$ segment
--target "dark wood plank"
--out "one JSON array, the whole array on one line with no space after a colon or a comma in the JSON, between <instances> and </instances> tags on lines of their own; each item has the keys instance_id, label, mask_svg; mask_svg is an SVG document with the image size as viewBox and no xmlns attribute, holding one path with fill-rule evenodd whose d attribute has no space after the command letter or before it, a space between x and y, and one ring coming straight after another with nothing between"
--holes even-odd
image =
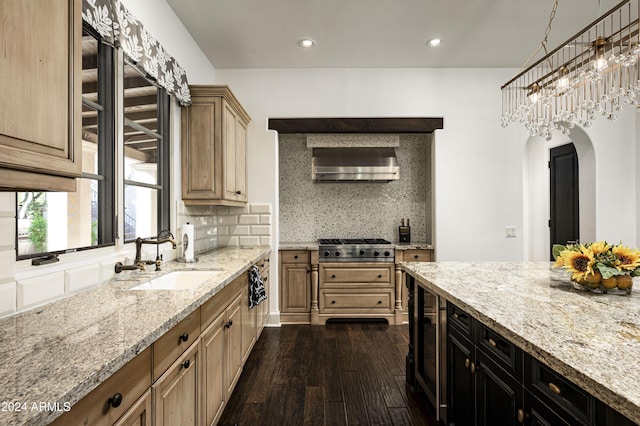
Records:
<instances>
[{"instance_id":1,"label":"dark wood plank","mask_svg":"<svg viewBox=\"0 0 640 426\"><path fill-rule=\"evenodd\" d=\"M243 373L220 420L219 425L330 425L385 424L435 426L435 412L422 393L411 393L406 386L404 369L408 338L408 326L390 326L386 324L367 322L337 322L325 326L287 325L277 328L265 328L244 368Z\"/></svg>"},{"instance_id":2,"label":"dark wood plank","mask_svg":"<svg viewBox=\"0 0 640 426\"><path fill-rule=\"evenodd\" d=\"M269 119L269 129L278 131L280 134L295 133L431 133L436 130L443 129L443 118L415 117L404 118L400 117L389 117L385 118L273 118Z\"/></svg>"}]
</instances>

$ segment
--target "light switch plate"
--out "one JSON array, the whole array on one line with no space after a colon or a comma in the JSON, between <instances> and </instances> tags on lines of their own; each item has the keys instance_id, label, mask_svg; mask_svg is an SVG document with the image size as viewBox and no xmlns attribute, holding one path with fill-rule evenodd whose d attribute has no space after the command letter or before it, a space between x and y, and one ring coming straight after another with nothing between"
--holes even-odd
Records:
<instances>
[{"instance_id":1,"label":"light switch plate","mask_svg":"<svg viewBox=\"0 0 640 426\"><path fill-rule=\"evenodd\" d=\"M514 226L506 226L505 230L505 234L507 238L515 238L516 236L516 227Z\"/></svg>"}]
</instances>

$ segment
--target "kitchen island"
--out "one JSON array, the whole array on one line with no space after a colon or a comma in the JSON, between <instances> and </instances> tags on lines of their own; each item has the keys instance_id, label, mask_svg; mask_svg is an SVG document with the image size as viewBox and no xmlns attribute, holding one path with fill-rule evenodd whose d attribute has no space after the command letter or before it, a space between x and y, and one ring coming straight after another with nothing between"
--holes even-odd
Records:
<instances>
[{"instance_id":1,"label":"kitchen island","mask_svg":"<svg viewBox=\"0 0 640 426\"><path fill-rule=\"evenodd\" d=\"M551 368L582 389L635 422L640 422L640 370L635 366L640 355L640 296L638 288L628 296L591 294L572 289L567 272L552 269L549 262L510 263L427 262L402 264L402 269L415 279L415 284L467 312L478 321L501 335L534 359Z\"/></svg>"},{"instance_id":2,"label":"kitchen island","mask_svg":"<svg viewBox=\"0 0 640 426\"><path fill-rule=\"evenodd\" d=\"M270 247L242 248L221 248L200 256L196 263L166 262L160 272L146 271L123 272L111 281L76 295L21 313L0 320L0 405L0 424L42 425L54 420L173 328L243 274L261 258L270 252ZM198 286L187 290L130 290L136 285L172 271L190 269L220 271L217 275Z\"/></svg>"}]
</instances>

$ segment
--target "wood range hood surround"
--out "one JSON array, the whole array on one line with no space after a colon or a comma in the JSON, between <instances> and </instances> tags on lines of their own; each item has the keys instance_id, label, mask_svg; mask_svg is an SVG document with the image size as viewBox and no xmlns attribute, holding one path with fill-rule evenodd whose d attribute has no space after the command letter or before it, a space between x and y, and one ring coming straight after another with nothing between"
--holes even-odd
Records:
<instances>
[{"instance_id":1,"label":"wood range hood surround","mask_svg":"<svg viewBox=\"0 0 640 426\"><path fill-rule=\"evenodd\" d=\"M403 134L412 133L432 133L436 130L443 129L443 118L439 117L385 117L381 118L270 118L268 122L268 128L282 134L311 133L376 133L380 134L389 133Z\"/></svg>"}]
</instances>

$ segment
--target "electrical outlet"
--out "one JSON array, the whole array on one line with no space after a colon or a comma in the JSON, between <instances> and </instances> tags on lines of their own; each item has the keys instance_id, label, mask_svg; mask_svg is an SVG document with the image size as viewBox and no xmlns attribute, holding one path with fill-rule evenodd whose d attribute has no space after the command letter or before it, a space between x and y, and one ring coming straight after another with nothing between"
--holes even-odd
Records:
<instances>
[{"instance_id":1,"label":"electrical outlet","mask_svg":"<svg viewBox=\"0 0 640 426\"><path fill-rule=\"evenodd\" d=\"M516 236L516 227L514 226L506 226L505 230L505 234L507 238L515 238Z\"/></svg>"}]
</instances>

